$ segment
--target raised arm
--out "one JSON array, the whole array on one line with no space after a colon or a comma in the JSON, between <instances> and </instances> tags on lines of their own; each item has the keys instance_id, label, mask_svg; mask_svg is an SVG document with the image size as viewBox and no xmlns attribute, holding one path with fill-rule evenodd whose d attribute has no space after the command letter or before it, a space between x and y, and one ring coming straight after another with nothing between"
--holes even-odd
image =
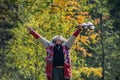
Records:
<instances>
[{"instance_id":1,"label":"raised arm","mask_svg":"<svg viewBox=\"0 0 120 80\"><path fill-rule=\"evenodd\" d=\"M28 27L26 28L30 31L29 32L34 38L39 39L40 42L45 48L48 47L48 46L50 42L51 41L49 41L41 36L37 33L30 27Z\"/></svg>"},{"instance_id":2,"label":"raised arm","mask_svg":"<svg viewBox=\"0 0 120 80\"><path fill-rule=\"evenodd\" d=\"M82 29L82 26L80 25L79 24L77 29L67 41L68 42L66 42L68 47L69 47L70 49L73 44L76 38L79 34Z\"/></svg>"}]
</instances>

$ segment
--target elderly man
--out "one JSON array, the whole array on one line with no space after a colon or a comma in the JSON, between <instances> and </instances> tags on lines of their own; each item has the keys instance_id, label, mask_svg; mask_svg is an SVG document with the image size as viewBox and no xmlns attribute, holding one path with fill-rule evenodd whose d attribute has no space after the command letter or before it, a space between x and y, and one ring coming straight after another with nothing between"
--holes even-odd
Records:
<instances>
[{"instance_id":1,"label":"elderly man","mask_svg":"<svg viewBox=\"0 0 120 80\"><path fill-rule=\"evenodd\" d=\"M60 35L53 37L52 41L49 41L44 38L40 35L35 32L31 27L27 27L28 31L29 29L30 34L32 34L37 40L38 38L40 42L46 49L47 54L46 61L46 74L47 80L70 80L71 76L71 66L70 53L70 49L79 33L82 29L83 29L81 25L78 25L77 29L68 40L67 40Z\"/></svg>"}]
</instances>

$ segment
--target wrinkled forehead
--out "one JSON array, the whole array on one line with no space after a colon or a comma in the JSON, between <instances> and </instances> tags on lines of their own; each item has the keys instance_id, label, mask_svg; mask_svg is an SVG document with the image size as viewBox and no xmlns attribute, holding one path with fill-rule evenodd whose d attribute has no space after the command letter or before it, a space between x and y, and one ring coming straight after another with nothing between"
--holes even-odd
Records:
<instances>
[{"instance_id":1,"label":"wrinkled forehead","mask_svg":"<svg viewBox=\"0 0 120 80\"><path fill-rule=\"evenodd\" d=\"M58 36L54 39L61 39L63 37L60 36Z\"/></svg>"},{"instance_id":2,"label":"wrinkled forehead","mask_svg":"<svg viewBox=\"0 0 120 80\"><path fill-rule=\"evenodd\" d=\"M57 37L53 40L58 41L62 41L62 38L61 37Z\"/></svg>"},{"instance_id":3,"label":"wrinkled forehead","mask_svg":"<svg viewBox=\"0 0 120 80\"><path fill-rule=\"evenodd\" d=\"M53 40L51 41L55 42L56 40L59 41L57 40L62 41L63 41L63 37L60 35L53 37Z\"/></svg>"},{"instance_id":4,"label":"wrinkled forehead","mask_svg":"<svg viewBox=\"0 0 120 80\"><path fill-rule=\"evenodd\" d=\"M58 35L54 37L53 36L52 42L54 42L55 44L56 40L58 40L62 42L66 42L66 40L62 35Z\"/></svg>"},{"instance_id":5,"label":"wrinkled forehead","mask_svg":"<svg viewBox=\"0 0 120 80\"><path fill-rule=\"evenodd\" d=\"M60 35L56 36L55 35L54 39L61 39L63 37Z\"/></svg>"}]
</instances>

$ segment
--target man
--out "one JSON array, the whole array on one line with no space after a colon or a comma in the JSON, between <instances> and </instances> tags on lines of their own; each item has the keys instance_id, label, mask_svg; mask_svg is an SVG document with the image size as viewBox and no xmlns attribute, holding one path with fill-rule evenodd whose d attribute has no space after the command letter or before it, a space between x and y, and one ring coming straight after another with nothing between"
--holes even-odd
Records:
<instances>
[{"instance_id":1,"label":"man","mask_svg":"<svg viewBox=\"0 0 120 80\"><path fill-rule=\"evenodd\" d=\"M28 31L29 29L30 34L32 34L37 40L38 38L40 42L46 49L47 54L46 63L46 74L47 80L70 80L71 76L71 66L70 53L70 49L79 33L82 29L82 26L80 25L79 24L77 29L69 39L67 40L60 35L54 37L51 42L47 40L40 35L35 32L31 27L27 27Z\"/></svg>"}]
</instances>

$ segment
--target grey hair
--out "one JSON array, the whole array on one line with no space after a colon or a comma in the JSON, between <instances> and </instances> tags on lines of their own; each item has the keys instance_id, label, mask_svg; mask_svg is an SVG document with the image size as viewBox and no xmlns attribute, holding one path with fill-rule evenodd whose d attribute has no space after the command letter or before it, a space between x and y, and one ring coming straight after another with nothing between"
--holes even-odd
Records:
<instances>
[{"instance_id":1,"label":"grey hair","mask_svg":"<svg viewBox=\"0 0 120 80\"><path fill-rule=\"evenodd\" d=\"M58 36L54 36L52 39L52 42L55 43L56 39L60 39L62 42L62 43L67 41L66 40L62 35L56 35Z\"/></svg>"}]
</instances>

